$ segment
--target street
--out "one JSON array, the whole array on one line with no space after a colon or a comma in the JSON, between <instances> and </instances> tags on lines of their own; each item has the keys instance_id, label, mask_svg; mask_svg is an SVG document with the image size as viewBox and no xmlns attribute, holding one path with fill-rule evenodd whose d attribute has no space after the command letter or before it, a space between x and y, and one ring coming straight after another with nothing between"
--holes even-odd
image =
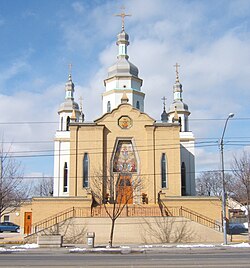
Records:
<instances>
[{"instance_id":1,"label":"street","mask_svg":"<svg viewBox=\"0 0 250 268\"><path fill-rule=\"evenodd\" d=\"M178 249L162 251L161 253L152 251L147 253L127 254L95 254L71 253L67 250L49 250L33 250L20 252L4 253L0 254L0 267L37 267L35 268L42 267L170 267L168 268L177 267L228 267L250 267L250 250L248 249Z\"/></svg>"}]
</instances>

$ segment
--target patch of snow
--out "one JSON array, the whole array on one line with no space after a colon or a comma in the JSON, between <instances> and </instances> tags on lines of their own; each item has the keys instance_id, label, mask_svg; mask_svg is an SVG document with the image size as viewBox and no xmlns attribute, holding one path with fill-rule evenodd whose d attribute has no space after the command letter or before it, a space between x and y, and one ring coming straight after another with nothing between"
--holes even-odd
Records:
<instances>
[{"instance_id":1,"label":"patch of snow","mask_svg":"<svg viewBox=\"0 0 250 268\"><path fill-rule=\"evenodd\" d=\"M86 248L73 248L75 249L70 249L69 252L82 252L86 251Z\"/></svg>"},{"instance_id":2,"label":"patch of snow","mask_svg":"<svg viewBox=\"0 0 250 268\"><path fill-rule=\"evenodd\" d=\"M243 243L238 244L234 244L224 245L222 243L222 246L231 247L243 248L247 248L250 247L250 244L248 243L243 242Z\"/></svg>"},{"instance_id":3,"label":"patch of snow","mask_svg":"<svg viewBox=\"0 0 250 268\"><path fill-rule=\"evenodd\" d=\"M69 252L85 252L91 250L93 252L108 252L113 251L113 252L115 251L120 252L121 250L121 248L73 248L75 249L70 249Z\"/></svg>"},{"instance_id":4,"label":"patch of snow","mask_svg":"<svg viewBox=\"0 0 250 268\"><path fill-rule=\"evenodd\" d=\"M30 244L27 244L15 246L12 246L11 249L30 249L39 248L39 245L34 243Z\"/></svg>"},{"instance_id":5,"label":"patch of snow","mask_svg":"<svg viewBox=\"0 0 250 268\"><path fill-rule=\"evenodd\" d=\"M210 248L215 247L215 245L209 244L192 244L194 245L189 244L185 245L184 244L182 245L176 245L177 248Z\"/></svg>"},{"instance_id":6,"label":"patch of snow","mask_svg":"<svg viewBox=\"0 0 250 268\"><path fill-rule=\"evenodd\" d=\"M138 246L141 248L153 248L153 245L140 245L142 246Z\"/></svg>"},{"instance_id":7,"label":"patch of snow","mask_svg":"<svg viewBox=\"0 0 250 268\"><path fill-rule=\"evenodd\" d=\"M17 249L13 248L9 249L11 248L6 248L0 247L0 252L17 252L24 251L24 249Z\"/></svg>"}]
</instances>

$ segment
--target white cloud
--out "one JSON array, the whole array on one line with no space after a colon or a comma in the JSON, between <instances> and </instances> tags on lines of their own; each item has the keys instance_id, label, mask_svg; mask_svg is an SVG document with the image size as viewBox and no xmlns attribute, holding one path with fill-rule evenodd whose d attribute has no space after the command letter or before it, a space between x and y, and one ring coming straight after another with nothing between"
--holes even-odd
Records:
<instances>
[{"instance_id":1,"label":"white cloud","mask_svg":"<svg viewBox=\"0 0 250 268\"><path fill-rule=\"evenodd\" d=\"M14 62L13 62L10 67L5 69L2 73L0 77L0 84L1 86L9 80L11 79L18 74L23 72L28 69L26 68L29 66L27 62L24 60L18 60Z\"/></svg>"}]
</instances>

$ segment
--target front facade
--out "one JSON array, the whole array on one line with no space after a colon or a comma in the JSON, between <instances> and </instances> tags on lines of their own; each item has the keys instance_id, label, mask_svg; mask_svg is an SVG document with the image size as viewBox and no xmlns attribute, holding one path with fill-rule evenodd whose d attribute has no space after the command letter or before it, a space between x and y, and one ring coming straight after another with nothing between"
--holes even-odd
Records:
<instances>
[{"instance_id":1,"label":"front facade","mask_svg":"<svg viewBox=\"0 0 250 268\"><path fill-rule=\"evenodd\" d=\"M108 227L109 223L103 203L107 204L106 208L115 207L109 204L127 204L119 219L116 234L117 243L137 243L145 238L145 233L139 233L147 225L144 217L151 217L150 221L157 227L157 221L180 221L181 226L185 222L192 230L192 237L190 241L220 241L221 219L221 208L219 198L195 196L195 169L194 136L189 127L189 118L190 112L187 105L183 101L183 93L182 86L179 80L178 65L176 63L176 80L173 86L173 102L167 110L164 97L163 111L158 110L162 120L156 120L151 117L144 104L145 94L142 89L143 80L139 76L139 69L129 61L127 50L129 43L129 35L124 31L124 24L117 40L118 50L117 62L109 68L107 77L104 81L105 88L102 97L102 115L92 122L85 122L82 106L77 104L74 99L74 93L75 87L70 73L65 86L65 99L59 108L58 129L55 134L54 159L54 188L52 197L33 197L32 202L20 208L20 219L21 231L25 234L54 231L59 232L59 226L65 229L60 231L63 235L73 236L77 230L85 230L96 233L97 243L104 243L108 241ZM82 231L75 236L83 237ZM178 223L174 227L178 229Z\"/></svg>"},{"instance_id":2,"label":"front facade","mask_svg":"<svg viewBox=\"0 0 250 268\"><path fill-rule=\"evenodd\" d=\"M176 68L176 81L173 87L173 102L167 112L165 105L159 123L145 112L144 101L145 93L141 90L143 80L138 76L139 72L137 67L128 60L127 48L129 44L129 37L123 27L117 38L118 52L117 61L108 70L108 77L104 80L105 90L102 96L103 116L89 123L85 123L82 110L74 100L74 85L70 74L65 88L66 92L65 101L59 108L59 128L55 136L54 181L54 197L85 197L90 200L93 188L93 182L98 180L101 189L102 201L107 195L112 200L114 194L123 180L131 186L132 196L130 203L135 204L145 203L145 196L147 203L157 204L159 195L174 196L190 196L195 195L195 170L194 137L189 129L188 120L190 113L182 98L182 86L179 81L178 64ZM136 189L132 187L135 180L141 184Z\"/></svg>"}]
</instances>

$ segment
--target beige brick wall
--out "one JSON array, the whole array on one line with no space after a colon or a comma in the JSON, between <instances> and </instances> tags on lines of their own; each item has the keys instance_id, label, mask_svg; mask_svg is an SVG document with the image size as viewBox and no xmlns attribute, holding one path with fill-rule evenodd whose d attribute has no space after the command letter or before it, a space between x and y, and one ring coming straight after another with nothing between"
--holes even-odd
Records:
<instances>
[{"instance_id":1,"label":"beige brick wall","mask_svg":"<svg viewBox=\"0 0 250 268\"><path fill-rule=\"evenodd\" d=\"M110 176L110 166L117 139L132 139L134 144L138 162L139 173L132 176L140 176L142 181L142 187L141 191L147 194L150 203L157 203L157 199L158 193L161 189L161 161L162 153L165 153L167 157L168 175L168 187L163 191L170 196L181 196L180 150L179 126L170 124L166 126L154 125L154 120L146 114L140 112L129 105L123 103L119 108L114 110L111 114L106 114L96 121L97 125L93 124L89 125L71 125L71 138L70 177L70 196L81 196L86 195L87 191L82 187L83 161L84 152L89 154L90 174L90 179L94 178L98 175ZM119 117L127 115L132 119L132 126L128 129L122 129L118 124Z\"/></svg>"},{"instance_id":2,"label":"beige brick wall","mask_svg":"<svg viewBox=\"0 0 250 268\"><path fill-rule=\"evenodd\" d=\"M205 216L217 221L221 224L221 211L222 207L220 198L214 197L202 197L198 196L192 197L167 197L162 196L161 198L164 203L166 207L182 206L192 210Z\"/></svg>"}]
</instances>

